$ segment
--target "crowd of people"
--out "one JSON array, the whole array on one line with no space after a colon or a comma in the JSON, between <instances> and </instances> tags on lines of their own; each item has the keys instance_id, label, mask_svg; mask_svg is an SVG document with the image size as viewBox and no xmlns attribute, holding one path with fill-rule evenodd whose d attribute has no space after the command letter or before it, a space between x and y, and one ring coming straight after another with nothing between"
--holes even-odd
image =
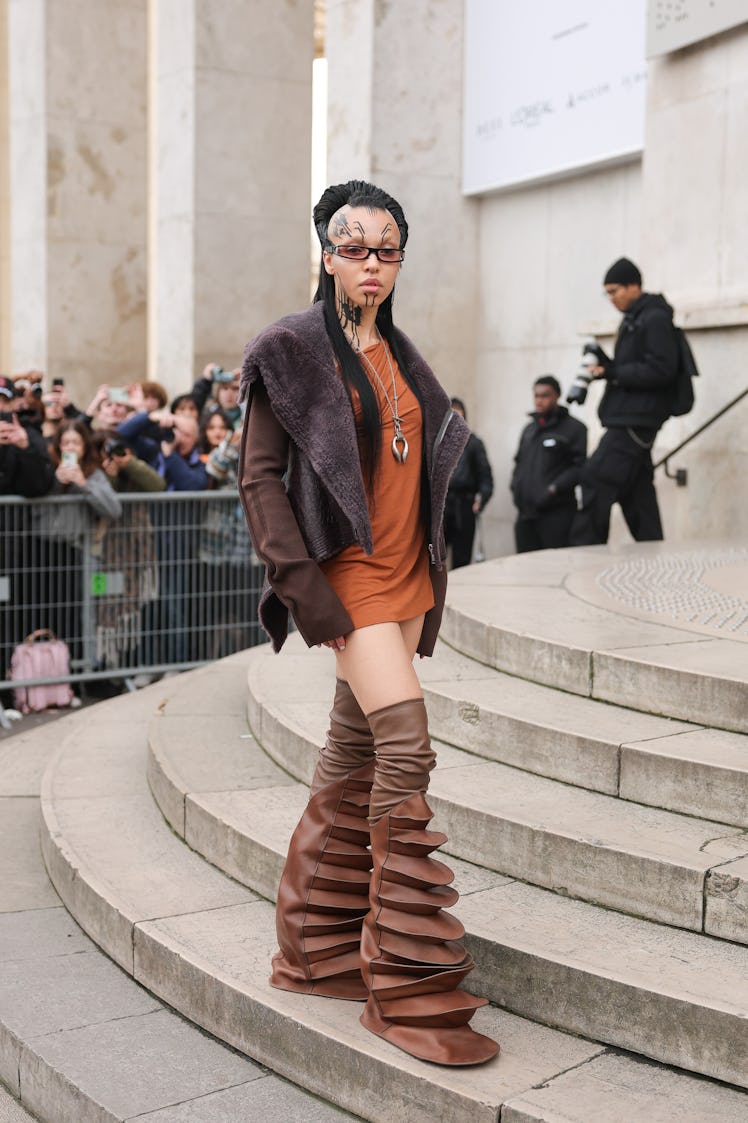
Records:
<instances>
[{"instance_id":1,"label":"crowd of people","mask_svg":"<svg viewBox=\"0 0 748 1123\"><path fill-rule=\"evenodd\" d=\"M73 669L82 665L85 644L88 671L211 659L257 641L256 609L258 569L237 494L238 451L243 412L239 404L239 370L226 371L211 362L189 392L169 402L165 388L156 381L137 381L125 387L99 386L89 405L80 409L60 378L47 385L40 370L0 379L0 496L56 500L45 504L0 504L0 571L8 585L2 633L2 675L6 678L13 646L39 628L47 628L68 642ZM189 510L145 501L158 493L209 492L234 493L236 500L201 503ZM93 621L81 618L90 590L82 583L94 573L119 577L97 591ZM141 495L141 502L123 500L123 496Z\"/></svg>"}]
</instances>

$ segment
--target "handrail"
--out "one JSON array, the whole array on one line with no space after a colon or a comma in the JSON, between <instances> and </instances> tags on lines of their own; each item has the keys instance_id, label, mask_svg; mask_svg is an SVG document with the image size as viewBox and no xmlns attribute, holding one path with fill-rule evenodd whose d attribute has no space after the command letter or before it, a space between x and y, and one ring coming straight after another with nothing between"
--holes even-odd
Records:
<instances>
[{"instance_id":1,"label":"handrail","mask_svg":"<svg viewBox=\"0 0 748 1123\"><path fill-rule=\"evenodd\" d=\"M667 478L679 480L679 472L670 473L666 462L712 425L717 420L731 409L739 402L748 395L748 387L747 387L673 449L664 456L653 465L654 470L664 465Z\"/></svg>"}]
</instances>

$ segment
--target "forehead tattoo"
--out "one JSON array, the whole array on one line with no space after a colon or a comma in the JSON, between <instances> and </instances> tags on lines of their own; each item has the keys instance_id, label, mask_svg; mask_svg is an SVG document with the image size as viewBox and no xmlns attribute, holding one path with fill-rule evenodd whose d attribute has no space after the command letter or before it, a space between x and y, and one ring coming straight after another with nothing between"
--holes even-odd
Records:
<instances>
[{"instance_id":1,"label":"forehead tattoo","mask_svg":"<svg viewBox=\"0 0 748 1123\"><path fill-rule=\"evenodd\" d=\"M332 228L331 232L335 237L348 236L352 236L352 232L348 222L348 214L346 210L341 210L332 218Z\"/></svg>"},{"instance_id":2,"label":"forehead tattoo","mask_svg":"<svg viewBox=\"0 0 748 1123\"><path fill-rule=\"evenodd\" d=\"M363 241L365 237L365 231L362 223L358 220L351 222L349 210L343 208L332 217L329 230L330 235L336 237L351 237L358 235ZM382 243L393 230L393 222L388 219L380 232L380 239ZM368 207L369 214L376 214L379 208Z\"/></svg>"}]
</instances>

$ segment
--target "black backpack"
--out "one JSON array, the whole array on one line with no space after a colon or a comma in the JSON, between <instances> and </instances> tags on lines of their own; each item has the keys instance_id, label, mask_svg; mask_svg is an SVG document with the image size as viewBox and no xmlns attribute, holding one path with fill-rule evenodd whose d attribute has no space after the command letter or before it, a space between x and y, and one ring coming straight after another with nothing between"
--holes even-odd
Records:
<instances>
[{"instance_id":1,"label":"black backpack","mask_svg":"<svg viewBox=\"0 0 748 1123\"><path fill-rule=\"evenodd\" d=\"M689 413L693 407L695 398L692 379L700 375L687 337L681 328L674 327L678 345L678 368L675 381L672 388L669 408L671 416L681 416Z\"/></svg>"}]
</instances>

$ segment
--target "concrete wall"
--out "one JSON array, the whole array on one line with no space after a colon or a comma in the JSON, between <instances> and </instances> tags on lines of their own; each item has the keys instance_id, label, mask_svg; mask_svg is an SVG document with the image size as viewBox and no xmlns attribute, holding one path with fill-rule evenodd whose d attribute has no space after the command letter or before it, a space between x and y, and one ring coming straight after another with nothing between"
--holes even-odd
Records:
<instances>
[{"instance_id":1,"label":"concrete wall","mask_svg":"<svg viewBox=\"0 0 748 1123\"><path fill-rule=\"evenodd\" d=\"M485 442L494 471L496 492L483 520L488 555L512 552L514 511L508 487L519 434L532 407L532 382L542 373L555 373L566 390L577 368L583 340L590 327L604 330L605 320L613 324L602 291L602 277L608 264L623 253L640 257L640 228L641 168L639 162L482 199L478 264L481 315L475 396L480 408L470 420ZM592 392L584 409L572 408L572 412L591 426L591 447L596 437L593 408L598 396Z\"/></svg>"},{"instance_id":2,"label":"concrete wall","mask_svg":"<svg viewBox=\"0 0 748 1123\"><path fill-rule=\"evenodd\" d=\"M481 310L475 396L481 407L473 424L485 440L495 469L497 491L484 519L489 554L512 552L514 511L506 489L524 413L531 408L531 382L539 374L550 370L567 387L578 362L581 341L592 332L609 345L619 319L601 295L603 271L622 253L639 262L649 291L663 291L676 308L676 322L687 328L702 373L695 409L688 417L667 421L658 438L654 456L662 456L748 384L748 291L745 268L748 246L748 189L743 170L748 159L748 28L742 27L649 64L645 155L641 162L483 198L480 211L479 298ZM748 399L672 462L689 470L688 486L680 489L659 470L656 482L668 540L745 537L748 532L748 508L734 484L748 473ZM583 410L571 407L590 427L590 448L594 448L600 432L595 411L600 392L596 387ZM621 518L613 520L611 540L629 539Z\"/></svg>"},{"instance_id":3,"label":"concrete wall","mask_svg":"<svg viewBox=\"0 0 748 1123\"><path fill-rule=\"evenodd\" d=\"M11 360L10 255L10 191L9 168L8 75L7 8L7 0L0 0L0 373L9 373Z\"/></svg>"},{"instance_id":4,"label":"concrete wall","mask_svg":"<svg viewBox=\"0 0 748 1123\"><path fill-rule=\"evenodd\" d=\"M354 178L369 178L391 192L403 206L410 228L405 263L396 289L395 322L412 337L449 391L473 400L476 331L478 318L476 259L479 205L461 195L462 0L414 0L397 4L379 0L327 0L327 52L329 61L328 178L332 184Z\"/></svg>"},{"instance_id":5,"label":"concrete wall","mask_svg":"<svg viewBox=\"0 0 748 1123\"><path fill-rule=\"evenodd\" d=\"M8 0L10 180L13 211L10 276L13 323L11 364L15 370L34 365L66 379L83 405L86 392L99 382L123 382L143 372L145 356L146 290L146 87L146 0L123 0L113 5L94 0Z\"/></svg>"},{"instance_id":6,"label":"concrete wall","mask_svg":"<svg viewBox=\"0 0 748 1123\"><path fill-rule=\"evenodd\" d=\"M311 97L313 46L313 4L282 0L151 0L151 197L154 210L151 221L150 372L175 391L188 388L207 362L216 361L229 368L239 363L245 341L269 321L308 302L308 246L311 143Z\"/></svg>"}]
</instances>

